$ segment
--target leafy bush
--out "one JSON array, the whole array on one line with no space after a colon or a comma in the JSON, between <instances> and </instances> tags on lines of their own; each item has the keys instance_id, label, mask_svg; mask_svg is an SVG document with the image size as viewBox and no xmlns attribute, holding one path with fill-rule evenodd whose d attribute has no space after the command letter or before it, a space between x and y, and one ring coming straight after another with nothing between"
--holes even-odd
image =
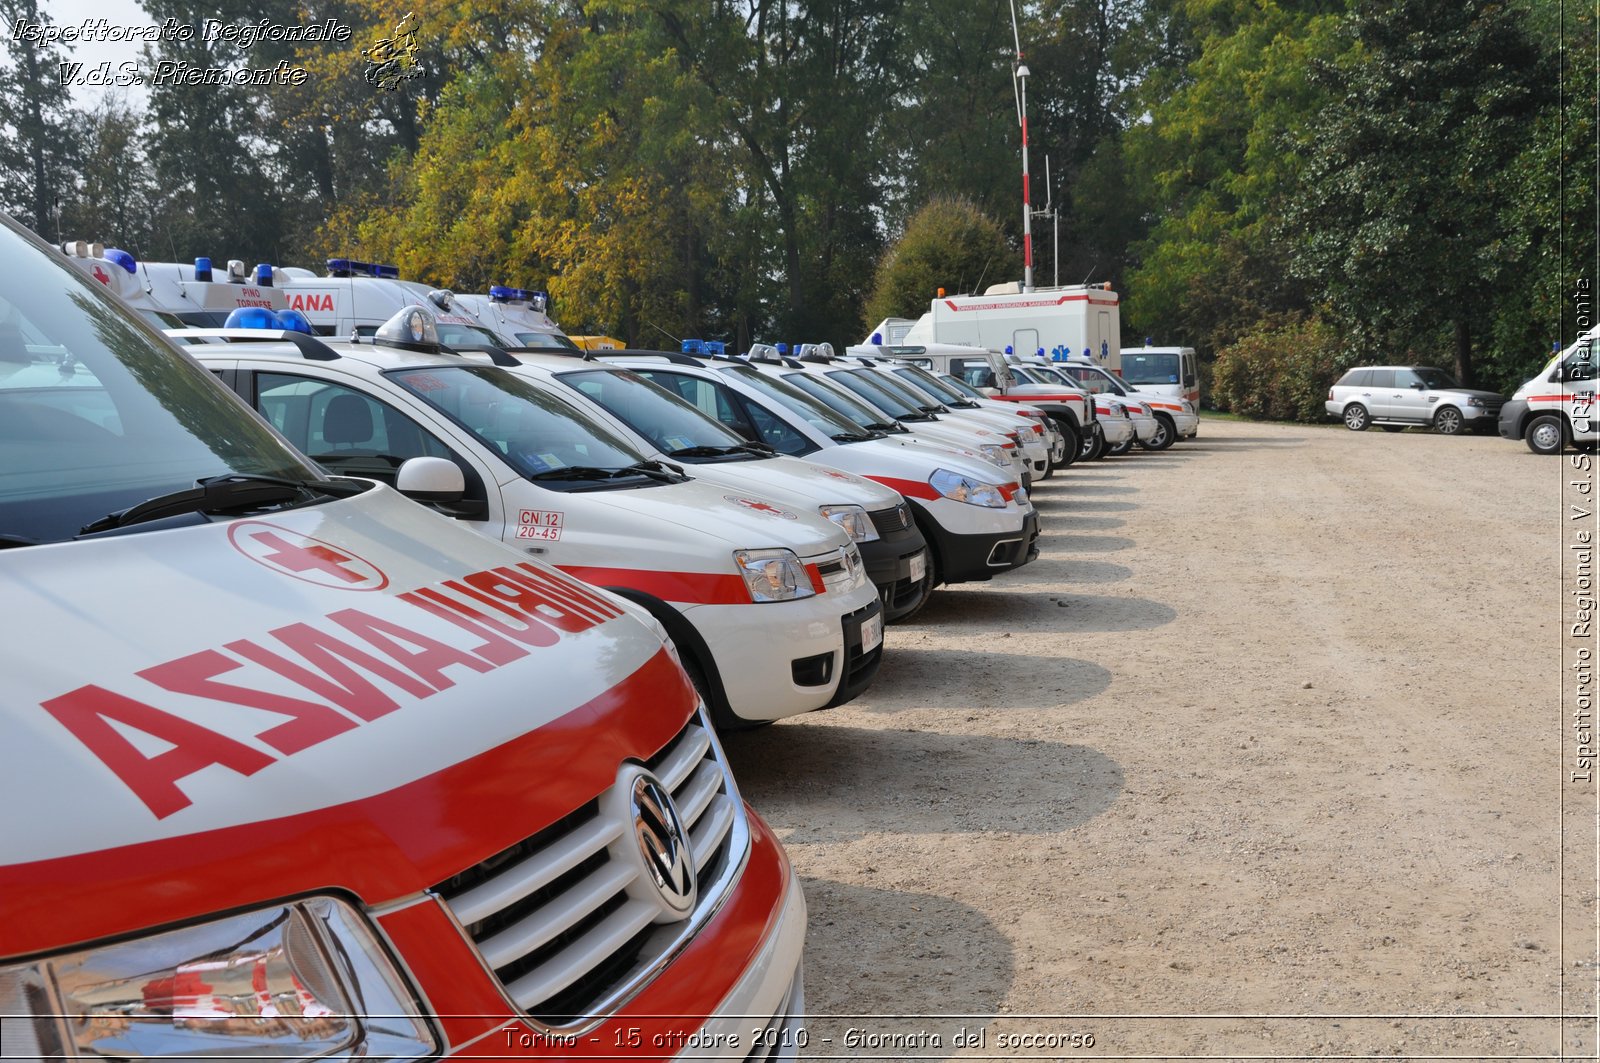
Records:
<instances>
[{"instance_id":1,"label":"leafy bush","mask_svg":"<svg viewBox=\"0 0 1600 1063\"><path fill-rule=\"evenodd\" d=\"M899 241L890 247L881 260L865 309L865 327L870 328L888 316L916 318L926 311L940 286L952 294L981 291L985 285L1016 278L1017 255L1009 246L999 224L968 200L942 196L932 200L912 217Z\"/></svg>"},{"instance_id":2,"label":"leafy bush","mask_svg":"<svg viewBox=\"0 0 1600 1063\"><path fill-rule=\"evenodd\" d=\"M1306 320L1263 324L1243 335L1237 342L1219 352L1215 363L1212 395L1219 409L1258 419L1318 422L1327 419L1323 405L1329 387L1356 359L1354 353L1344 350L1337 331L1316 317Z\"/></svg>"}]
</instances>

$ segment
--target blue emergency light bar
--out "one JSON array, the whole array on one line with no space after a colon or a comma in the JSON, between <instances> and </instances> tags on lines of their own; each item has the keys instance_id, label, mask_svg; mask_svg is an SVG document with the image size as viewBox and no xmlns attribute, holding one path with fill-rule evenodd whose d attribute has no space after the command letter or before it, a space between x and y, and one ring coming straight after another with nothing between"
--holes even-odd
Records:
<instances>
[{"instance_id":1,"label":"blue emergency light bar","mask_svg":"<svg viewBox=\"0 0 1600 1063\"><path fill-rule=\"evenodd\" d=\"M343 258L329 258L325 263L330 276L339 277L368 276L385 279L398 279L400 275L399 266L388 264L377 264Z\"/></svg>"},{"instance_id":2,"label":"blue emergency light bar","mask_svg":"<svg viewBox=\"0 0 1600 1063\"><path fill-rule=\"evenodd\" d=\"M103 254L105 260L121 267L131 274L135 273L137 269L137 261L133 255L127 251L115 248L105 248Z\"/></svg>"},{"instance_id":3,"label":"blue emergency light bar","mask_svg":"<svg viewBox=\"0 0 1600 1063\"><path fill-rule=\"evenodd\" d=\"M195 272L195 281L208 282L212 281L212 264L209 257L197 257L194 262Z\"/></svg>"},{"instance_id":4,"label":"blue emergency light bar","mask_svg":"<svg viewBox=\"0 0 1600 1063\"><path fill-rule=\"evenodd\" d=\"M489 298L495 302L527 302L534 310L543 312L549 304L549 295L546 291L515 288L501 285L494 285L489 288Z\"/></svg>"},{"instance_id":5,"label":"blue emergency light bar","mask_svg":"<svg viewBox=\"0 0 1600 1063\"><path fill-rule=\"evenodd\" d=\"M230 312L224 323L224 328L239 329L292 331L312 335L316 334L308 319L299 311L291 309L276 311L263 307L239 307Z\"/></svg>"},{"instance_id":6,"label":"blue emergency light bar","mask_svg":"<svg viewBox=\"0 0 1600 1063\"><path fill-rule=\"evenodd\" d=\"M726 352L726 344L722 341L703 341L702 348L706 355L718 357L725 356Z\"/></svg>"},{"instance_id":7,"label":"blue emergency light bar","mask_svg":"<svg viewBox=\"0 0 1600 1063\"><path fill-rule=\"evenodd\" d=\"M260 263L256 266L255 275L255 281L258 286L268 287L272 286L273 272L273 268L271 264L265 263Z\"/></svg>"},{"instance_id":8,"label":"blue emergency light bar","mask_svg":"<svg viewBox=\"0 0 1600 1063\"><path fill-rule=\"evenodd\" d=\"M704 345L702 341L698 339L686 339L681 341L681 353L695 355L699 355L704 353Z\"/></svg>"}]
</instances>

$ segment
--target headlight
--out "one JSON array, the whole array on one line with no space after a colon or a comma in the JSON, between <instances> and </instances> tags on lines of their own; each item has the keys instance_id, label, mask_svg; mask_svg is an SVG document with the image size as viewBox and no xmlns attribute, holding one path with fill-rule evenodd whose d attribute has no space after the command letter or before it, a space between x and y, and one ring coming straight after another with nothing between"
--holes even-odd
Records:
<instances>
[{"instance_id":1,"label":"headlight","mask_svg":"<svg viewBox=\"0 0 1600 1063\"><path fill-rule=\"evenodd\" d=\"M863 507L856 505L826 505L819 507L820 514L844 530L854 542L871 542L879 539L879 535Z\"/></svg>"},{"instance_id":2,"label":"headlight","mask_svg":"<svg viewBox=\"0 0 1600 1063\"><path fill-rule=\"evenodd\" d=\"M734 551L734 558L753 602L758 603L804 599L816 594L809 577L797 555L787 549Z\"/></svg>"},{"instance_id":3,"label":"headlight","mask_svg":"<svg viewBox=\"0 0 1600 1063\"><path fill-rule=\"evenodd\" d=\"M21 1058L213 1059L217 1058L322 1059L378 1058L409 1061L435 1054L439 1046L413 1002L416 997L393 966L362 913L334 898L311 898L0 969L0 993L6 1053Z\"/></svg>"},{"instance_id":4,"label":"headlight","mask_svg":"<svg viewBox=\"0 0 1600 1063\"><path fill-rule=\"evenodd\" d=\"M1486 406L1486 404L1481 398L1470 396L1466 400L1466 406L1482 408Z\"/></svg>"},{"instance_id":5,"label":"headlight","mask_svg":"<svg viewBox=\"0 0 1600 1063\"><path fill-rule=\"evenodd\" d=\"M942 496L960 502L990 508L1004 508L1007 502L996 485L980 482L946 469L937 469L929 479L930 486Z\"/></svg>"},{"instance_id":6,"label":"headlight","mask_svg":"<svg viewBox=\"0 0 1600 1063\"><path fill-rule=\"evenodd\" d=\"M1003 446L991 444L980 444L978 450L987 461L1002 468L1009 468L1011 464L1011 459Z\"/></svg>"}]
</instances>

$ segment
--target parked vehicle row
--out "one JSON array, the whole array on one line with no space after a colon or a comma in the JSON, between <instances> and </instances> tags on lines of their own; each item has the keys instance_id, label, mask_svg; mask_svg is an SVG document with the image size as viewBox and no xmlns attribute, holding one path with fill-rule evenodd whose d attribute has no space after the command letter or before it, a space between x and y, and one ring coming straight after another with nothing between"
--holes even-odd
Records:
<instances>
[{"instance_id":1,"label":"parked vehicle row","mask_svg":"<svg viewBox=\"0 0 1600 1063\"><path fill-rule=\"evenodd\" d=\"M504 286L468 295L402 281L392 266L334 258L323 277L295 267L140 262L124 251L74 243L56 255L7 222L0 251L26 266L0 281L0 579L15 592L2 661L15 676L0 766L30 792L69 774L74 794L45 817L12 816L0 870L9 916L0 927L0 992L29 1011L7 1020L6 1042L26 1057L287 1054L414 1059L520 1050L557 1056L580 1042L674 1058L693 1047L752 1048L760 1059L794 1058L803 1005L804 898L775 837L739 797L716 734L845 703L869 689L891 644L884 624L917 616L940 586L988 581L1036 558L1040 523L1028 489L1113 439L1133 436L1134 399L983 350L980 389L924 349L757 348L736 356L709 342L669 353L577 347L553 322L545 293Z\"/></svg>"}]
</instances>

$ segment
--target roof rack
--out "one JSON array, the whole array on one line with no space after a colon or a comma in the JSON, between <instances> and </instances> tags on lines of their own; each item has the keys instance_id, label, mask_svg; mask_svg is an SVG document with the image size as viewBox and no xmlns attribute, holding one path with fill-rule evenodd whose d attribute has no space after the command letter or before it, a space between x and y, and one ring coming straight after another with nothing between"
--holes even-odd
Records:
<instances>
[{"instance_id":1,"label":"roof rack","mask_svg":"<svg viewBox=\"0 0 1600 1063\"><path fill-rule=\"evenodd\" d=\"M220 339L230 342L288 342L295 346L303 358L309 360L328 361L341 359L341 355L317 337L293 330L205 328L165 329L165 335L177 339L191 338L210 339Z\"/></svg>"}]
</instances>

